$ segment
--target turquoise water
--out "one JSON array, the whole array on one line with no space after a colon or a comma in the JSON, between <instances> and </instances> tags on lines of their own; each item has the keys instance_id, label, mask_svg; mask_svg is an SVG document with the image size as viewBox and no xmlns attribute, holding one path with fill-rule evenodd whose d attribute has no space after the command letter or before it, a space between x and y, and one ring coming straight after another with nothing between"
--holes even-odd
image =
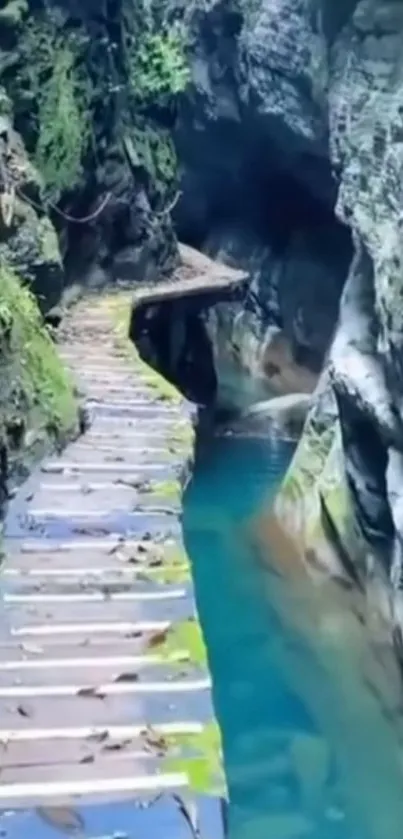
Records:
<instances>
[{"instance_id":1,"label":"turquoise water","mask_svg":"<svg viewBox=\"0 0 403 839\"><path fill-rule=\"evenodd\" d=\"M329 734L331 726L323 733L297 688L298 678L309 680L314 672L320 691L321 678L301 640L287 633L270 601L270 573L253 551L248 536L248 525L264 499L275 493L292 453L291 445L280 443L270 450L266 441L218 437L201 454L185 499L184 523L186 544L193 563L199 610L208 646L217 715L221 724L230 800L230 839L390 839L403 832L400 801L389 821L390 799L383 798L396 790L394 769L390 770L391 781L381 778L383 769L379 765L379 785L374 788L373 776L366 778L365 761L379 759L375 739L371 748L372 729L365 729L366 699L362 699L363 739L356 742L368 744L368 753L354 757L355 743L351 744L351 778L363 781L363 791L354 791L360 806L349 807L340 756L346 753ZM380 796L379 819L366 814L374 804L368 800L368 790ZM289 660L281 651L294 653L299 663L297 680L287 670ZM332 695L324 685L323 701L330 705ZM332 719L332 709L328 707L325 717Z\"/></svg>"}]
</instances>

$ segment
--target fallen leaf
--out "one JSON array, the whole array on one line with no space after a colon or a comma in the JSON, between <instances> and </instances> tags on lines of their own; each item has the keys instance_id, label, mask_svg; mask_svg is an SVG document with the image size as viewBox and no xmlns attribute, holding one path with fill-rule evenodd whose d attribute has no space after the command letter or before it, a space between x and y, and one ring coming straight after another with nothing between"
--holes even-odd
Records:
<instances>
[{"instance_id":1,"label":"fallen leaf","mask_svg":"<svg viewBox=\"0 0 403 839\"><path fill-rule=\"evenodd\" d=\"M130 555L127 559L126 561L130 564L138 564L140 561L139 557L138 557L134 555Z\"/></svg>"},{"instance_id":2,"label":"fallen leaf","mask_svg":"<svg viewBox=\"0 0 403 839\"><path fill-rule=\"evenodd\" d=\"M157 750L161 754L165 754L168 749L168 744L165 738L153 729L150 726L140 733L146 745L153 751Z\"/></svg>"},{"instance_id":3,"label":"fallen leaf","mask_svg":"<svg viewBox=\"0 0 403 839\"><path fill-rule=\"evenodd\" d=\"M32 715L32 713L31 709L27 706L22 704L17 706L17 713L21 716L26 718L30 718Z\"/></svg>"},{"instance_id":4,"label":"fallen leaf","mask_svg":"<svg viewBox=\"0 0 403 839\"><path fill-rule=\"evenodd\" d=\"M160 557L151 557L148 564L151 567L158 567L162 566L163 563L163 559Z\"/></svg>"},{"instance_id":5,"label":"fallen leaf","mask_svg":"<svg viewBox=\"0 0 403 839\"><path fill-rule=\"evenodd\" d=\"M137 549L138 553L139 553L143 554L148 552L149 548L144 545L140 544L139 545Z\"/></svg>"},{"instance_id":6,"label":"fallen leaf","mask_svg":"<svg viewBox=\"0 0 403 839\"><path fill-rule=\"evenodd\" d=\"M92 686L87 687L83 687L78 690L76 695L83 698L92 698L105 699L105 694L99 691L99 688Z\"/></svg>"},{"instance_id":7,"label":"fallen leaf","mask_svg":"<svg viewBox=\"0 0 403 839\"><path fill-rule=\"evenodd\" d=\"M106 729L102 731L95 731L88 736L87 739L93 742L101 743L108 739L109 735L109 733L107 729Z\"/></svg>"},{"instance_id":8,"label":"fallen leaf","mask_svg":"<svg viewBox=\"0 0 403 839\"><path fill-rule=\"evenodd\" d=\"M81 764L89 764L94 762L95 758L93 754L88 754L81 758L79 762Z\"/></svg>"},{"instance_id":9,"label":"fallen leaf","mask_svg":"<svg viewBox=\"0 0 403 839\"><path fill-rule=\"evenodd\" d=\"M103 747L102 751L107 751L112 752L121 750L132 744L132 741L129 737L128 739L116 742L106 743Z\"/></svg>"},{"instance_id":10,"label":"fallen leaf","mask_svg":"<svg viewBox=\"0 0 403 839\"><path fill-rule=\"evenodd\" d=\"M108 555L113 555L119 551L121 549L122 545L123 544L119 543L115 545L108 551Z\"/></svg>"},{"instance_id":11,"label":"fallen leaf","mask_svg":"<svg viewBox=\"0 0 403 839\"><path fill-rule=\"evenodd\" d=\"M36 811L39 817L51 826L63 832L73 835L84 832L85 828L85 824L81 815L71 808L60 806L52 807L39 807Z\"/></svg>"},{"instance_id":12,"label":"fallen leaf","mask_svg":"<svg viewBox=\"0 0 403 839\"><path fill-rule=\"evenodd\" d=\"M123 682L124 683L137 682L140 678L138 674L134 672L124 672L117 676L114 681L117 683Z\"/></svg>"},{"instance_id":13,"label":"fallen leaf","mask_svg":"<svg viewBox=\"0 0 403 839\"><path fill-rule=\"evenodd\" d=\"M158 646L164 643L167 639L169 629L166 629L152 634L149 640L148 645L149 647L153 647Z\"/></svg>"},{"instance_id":14,"label":"fallen leaf","mask_svg":"<svg viewBox=\"0 0 403 839\"><path fill-rule=\"evenodd\" d=\"M105 536L109 535L110 531L103 527L95 527L91 528L81 527L75 527L72 532L76 534L94 537L99 536Z\"/></svg>"}]
</instances>

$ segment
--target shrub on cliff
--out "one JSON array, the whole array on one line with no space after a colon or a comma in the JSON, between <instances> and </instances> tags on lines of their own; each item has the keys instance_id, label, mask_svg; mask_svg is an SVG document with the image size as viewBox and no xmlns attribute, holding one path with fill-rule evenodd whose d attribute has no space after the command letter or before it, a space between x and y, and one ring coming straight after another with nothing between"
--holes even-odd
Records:
<instances>
[{"instance_id":1,"label":"shrub on cliff","mask_svg":"<svg viewBox=\"0 0 403 839\"><path fill-rule=\"evenodd\" d=\"M134 45L129 53L129 81L134 98L140 104L163 104L184 90L189 80L189 71L184 52L184 35L175 27L169 27L166 32L146 32L138 46Z\"/></svg>"},{"instance_id":2,"label":"shrub on cliff","mask_svg":"<svg viewBox=\"0 0 403 839\"><path fill-rule=\"evenodd\" d=\"M156 0L121 0L115 21L105 22L91 38L84 19L81 26L74 25L67 15L56 9L37 12L32 2L18 37L17 67L9 81L12 89L11 94L24 124L24 136L33 151L36 164L43 177L46 197L56 202L64 191L74 187L82 176L84 162L91 169L90 154L95 159L104 153L106 146L134 128L139 144L139 154L152 179L156 178L160 186L171 181L176 169L175 156L169 138L169 126L161 124L175 105L176 98L188 83L189 75L185 52L185 36L179 25L167 20L165 8Z\"/></svg>"},{"instance_id":3,"label":"shrub on cliff","mask_svg":"<svg viewBox=\"0 0 403 839\"><path fill-rule=\"evenodd\" d=\"M61 26L62 21L56 17L48 15L36 19L32 17L26 23L23 36L20 41L20 56L21 60L18 81L24 89L25 98L30 105L30 113L35 140L34 145L35 162L43 178L47 197L55 201L64 190L74 187L82 173L82 160L87 147L90 134L89 89L79 63L83 40L73 33L65 32Z\"/></svg>"},{"instance_id":4,"label":"shrub on cliff","mask_svg":"<svg viewBox=\"0 0 403 839\"><path fill-rule=\"evenodd\" d=\"M178 95L186 88L190 78L190 71L186 55L186 33L178 22L171 21L167 15L167 4L156 0L123 0L122 12L124 53L128 83L128 108L134 128L134 138L138 155L160 193L172 184L176 176L177 162L169 128Z\"/></svg>"}]
</instances>

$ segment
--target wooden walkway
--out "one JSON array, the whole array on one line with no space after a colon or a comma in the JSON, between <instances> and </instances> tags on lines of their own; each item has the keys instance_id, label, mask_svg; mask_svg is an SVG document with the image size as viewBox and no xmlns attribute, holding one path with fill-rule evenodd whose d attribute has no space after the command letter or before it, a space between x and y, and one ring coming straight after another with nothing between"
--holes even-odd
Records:
<instances>
[{"instance_id":1,"label":"wooden walkway","mask_svg":"<svg viewBox=\"0 0 403 839\"><path fill-rule=\"evenodd\" d=\"M2 603L0 619L0 835L15 839L30 835L48 839L65 834L96 839L190 839L221 839L225 836L220 772L219 738L214 720L210 682L180 525L180 482L191 447L191 408L156 385L155 377L115 335L113 321L123 304L129 316L130 298L85 299L74 307L68 321L60 351L87 395L91 424L84 436L42 464L13 500L6 522L6 559L2 571Z\"/></svg>"}]
</instances>

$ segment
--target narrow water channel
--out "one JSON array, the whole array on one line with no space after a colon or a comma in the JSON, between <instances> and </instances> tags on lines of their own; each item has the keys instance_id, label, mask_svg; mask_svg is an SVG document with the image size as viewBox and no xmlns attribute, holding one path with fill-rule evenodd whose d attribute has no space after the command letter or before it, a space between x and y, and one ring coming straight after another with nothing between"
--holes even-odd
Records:
<instances>
[{"instance_id":1,"label":"narrow water channel","mask_svg":"<svg viewBox=\"0 0 403 839\"><path fill-rule=\"evenodd\" d=\"M296 686L299 678L287 678L287 662L280 650L292 649L302 663L302 676L306 652L280 623L267 594L271 574L253 550L248 537L248 525L259 508L276 490L292 455L292 445L280 442L271 448L267 440L217 436L199 452L193 478L185 497L184 525L187 548L193 563L199 610L207 642L214 685L216 710L222 728L224 752L230 799L230 839L366 839L385 834L376 827L362 830L362 818L352 818L345 800L345 786L340 781L341 770L334 759L335 743L328 731L320 731ZM374 759L369 750L361 756L363 762ZM304 678L311 678L308 665ZM368 730L368 747L372 737Z\"/></svg>"}]
</instances>

